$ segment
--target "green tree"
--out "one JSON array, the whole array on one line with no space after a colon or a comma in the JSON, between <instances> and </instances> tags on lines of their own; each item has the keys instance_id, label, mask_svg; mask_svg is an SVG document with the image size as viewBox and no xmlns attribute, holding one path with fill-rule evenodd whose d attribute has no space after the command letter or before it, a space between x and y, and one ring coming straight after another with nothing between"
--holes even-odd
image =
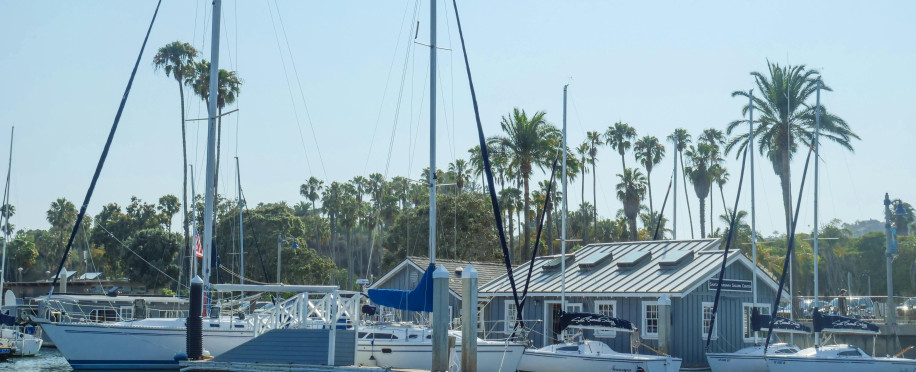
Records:
<instances>
[{"instance_id":1,"label":"green tree","mask_svg":"<svg viewBox=\"0 0 916 372\"><path fill-rule=\"evenodd\" d=\"M171 233L172 220L173 216L180 211L182 205L175 195L168 194L159 198L157 208L163 219L167 231Z\"/></svg>"},{"instance_id":2,"label":"green tree","mask_svg":"<svg viewBox=\"0 0 916 372\"><path fill-rule=\"evenodd\" d=\"M467 163L464 159L459 158L453 162L448 164L448 170L455 174L456 180L455 180L457 188L458 193L461 193L464 187L465 183L471 176L471 171Z\"/></svg>"},{"instance_id":3,"label":"green tree","mask_svg":"<svg viewBox=\"0 0 916 372\"><path fill-rule=\"evenodd\" d=\"M593 220L593 237L597 239L597 215L596 180L597 170L596 172L597 154L598 149L603 143L600 132L594 131L590 131L586 133L586 141L588 144L588 150L589 162L592 167L593 183L593 200L592 207L596 209L592 212ZM587 235L584 241L588 241Z\"/></svg>"},{"instance_id":4,"label":"green tree","mask_svg":"<svg viewBox=\"0 0 916 372\"><path fill-rule=\"evenodd\" d=\"M631 242L638 240L637 231L637 219L641 203L646 193L646 179L638 169L634 168L625 168L622 174L618 174L620 181L616 187L618 200L622 201L624 208L624 213L628 222Z\"/></svg>"},{"instance_id":5,"label":"green tree","mask_svg":"<svg viewBox=\"0 0 916 372\"><path fill-rule=\"evenodd\" d=\"M654 215L654 209L651 182L651 175L653 168L661 162L664 157L665 150L664 146L660 143L657 137L648 135L641 138L635 142L634 149L635 156L637 160L647 171L646 175L649 200L649 206L650 216Z\"/></svg>"},{"instance_id":6,"label":"green tree","mask_svg":"<svg viewBox=\"0 0 916 372\"><path fill-rule=\"evenodd\" d=\"M805 149L813 144L816 107L810 102L817 89L817 83L820 73L813 69L807 69L805 65L783 66L767 61L768 75L758 72L752 72L758 92L753 98L755 117L755 136L759 152L770 160L775 172L780 179L782 194L786 231L790 231L792 216L792 199L790 161L801 143ZM820 123L820 137L835 143L852 152L852 139L860 139L842 118L829 112L821 104ZM737 131L736 135L730 139L726 147L726 154L736 149L738 158L748 145L749 135L745 129L746 120L741 119L730 122L726 132L730 135ZM792 275L798 274L798 259L792 259ZM750 98L749 92L737 91L731 95ZM745 104L742 109L742 115L746 114L750 106ZM822 83L822 89L828 91L833 90Z\"/></svg>"},{"instance_id":7,"label":"green tree","mask_svg":"<svg viewBox=\"0 0 916 372\"><path fill-rule=\"evenodd\" d=\"M674 150L679 153L680 164L682 180L684 186L685 197L688 214L688 219L692 239L694 232L692 222L692 213L690 209L689 194L686 185L687 185L684 161L684 152L691 143L691 136L686 129L681 128L677 128L672 134L667 137L668 140L676 145Z\"/></svg>"},{"instance_id":8,"label":"green tree","mask_svg":"<svg viewBox=\"0 0 916 372\"><path fill-rule=\"evenodd\" d=\"M0 215L3 219L3 225L1 229L5 236L12 236L14 231L15 225L11 224L8 220L15 214L16 210L14 205L10 204L5 204L2 206L0 206Z\"/></svg>"},{"instance_id":9,"label":"green tree","mask_svg":"<svg viewBox=\"0 0 916 372\"><path fill-rule=\"evenodd\" d=\"M180 96L182 145L183 161L182 165L183 173L183 194L182 199L184 242L186 254L191 255L189 238L188 201L187 195L188 183L187 170L188 166L186 139L186 120L184 90L186 79L194 74L194 59L198 52L191 44L175 41L160 48L153 59L153 65L155 70L163 69L167 77L173 77L178 84Z\"/></svg>"},{"instance_id":10,"label":"green tree","mask_svg":"<svg viewBox=\"0 0 916 372\"><path fill-rule=\"evenodd\" d=\"M173 263L181 250L182 238L180 234L167 232L159 228L138 230L130 239L127 244L132 253L123 255L124 264L129 270L131 280L146 285L148 290L163 288L170 284L170 278L176 278L179 274L179 267Z\"/></svg>"},{"instance_id":11,"label":"green tree","mask_svg":"<svg viewBox=\"0 0 916 372\"><path fill-rule=\"evenodd\" d=\"M543 168L549 165L556 150L555 143L560 134L558 129L546 121L545 112L539 111L530 117L522 110L515 108L509 116L503 116L500 124L504 135L493 139L492 147L501 147L511 158L511 163L518 171L518 175L524 187L524 206L522 211L524 215L524 221L519 221L523 229L523 241L522 252L524 256L530 256L530 227L531 223L530 192L529 182L533 171L533 166Z\"/></svg>"},{"instance_id":12,"label":"green tree","mask_svg":"<svg viewBox=\"0 0 916 372\"><path fill-rule=\"evenodd\" d=\"M632 145L631 141L636 138L636 132L634 128L623 122L618 122L608 128L604 133L606 144L618 152L621 157L623 170L627 169L625 162L625 153Z\"/></svg>"},{"instance_id":13,"label":"green tree","mask_svg":"<svg viewBox=\"0 0 916 372\"><path fill-rule=\"evenodd\" d=\"M71 231L76 219L77 211L73 203L64 198L59 198L52 203L49 209L46 213L46 219L51 225L50 231L56 238L56 243L51 252L47 252L54 257L60 257L64 250L66 245L64 240ZM56 266L49 269L52 271L56 270Z\"/></svg>"},{"instance_id":14,"label":"green tree","mask_svg":"<svg viewBox=\"0 0 916 372\"><path fill-rule=\"evenodd\" d=\"M322 195L322 207L328 217L331 236L329 251L335 263L337 263L337 249L336 245L337 239L337 233L338 219L342 206L343 185L339 182L333 181L324 191Z\"/></svg>"}]
</instances>

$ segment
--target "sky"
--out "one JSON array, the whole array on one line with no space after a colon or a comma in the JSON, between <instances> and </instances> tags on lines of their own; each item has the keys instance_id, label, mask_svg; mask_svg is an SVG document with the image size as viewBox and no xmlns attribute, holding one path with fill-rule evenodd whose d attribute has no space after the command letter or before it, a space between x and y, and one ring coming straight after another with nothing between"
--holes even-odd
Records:
<instances>
[{"instance_id":1,"label":"sky","mask_svg":"<svg viewBox=\"0 0 916 372\"><path fill-rule=\"evenodd\" d=\"M722 128L741 117L742 99L731 97L732 91L754 89L751 71L766 72L767 62L799 64L818 70L833 91L822 94L822 103L847 121L860 138L853 154L831 143L821 147L819 221L881 219L883 195L916 202L912 117L916 91L914 2L794 1L694 1L660 2L584 1L465 1L458 4L485 133L499 135L499 120L517 107L531 113L543 109L549 122L562 127L562 87L569 82L567 124L570 147L583 142L587 130L603 131L618 120L631 124L639 134L663 138L680 126L696 136L705 128ZM242 186L249 203L282 201L297 204L299 185L312 175L330 183L374 172L418 178L429 162L429 48L429 39L429 1L224 1L222 17L220 67L236 71L243 81L235 113L224 117L219 192L235 198L235 156L239 159ZM15 126L10 202L17 207L12 222L19 228L47 228L46 210L60 196L81 205L157 2L153 1L0 1L0 6L0 72L0 154L8 152L9 128ZM128 204L132 195L152 203L165 193L181 196L182 174L180 111L177 83L151 66L156 49L175 40L191 43L210 60L210 1L164 0L157 17L88 212L96 215L106 203ZM477 133L451 1L438 1L438 168L443 168L477 144ZM756 169L757 228L764 233L784 233L780 187L770 163L758 157ZM612 218L622 206L613 192L621 168L618 154L606 146L599 151L596 190L599 215ZM197 192L202 193L206 135L205 121L190 121L187 126L188 157L195 170ZM669 153L652 174L654 202L659 205L672 170L669 143ZM803 195L799 231L813 228L813 188L809 182ZM740 165L731 154L727 164L732 180L725 188L725 200L734 203ZM689 237L682 187L678 201L678 238ZM206 117L206 106L187 91L188 118ZM804 157L793 160L793 193L797 195ZM582 201L580 179L569 185L572 206ZM697 198L689 189L697 238ZM716 192L714 216L722 215L721 199ZM750 210L746 188L738 208ZM584 194L591 200L591 175Z\"/></svg>"}]
</instances>

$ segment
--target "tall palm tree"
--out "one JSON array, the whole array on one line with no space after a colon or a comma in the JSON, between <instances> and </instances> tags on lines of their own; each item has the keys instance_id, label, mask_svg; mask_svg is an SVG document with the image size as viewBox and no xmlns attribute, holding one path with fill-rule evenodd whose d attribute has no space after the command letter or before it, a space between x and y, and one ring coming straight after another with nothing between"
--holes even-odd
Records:
<instances>
[{"instance_id":1,"label":"tall palm tree","mask_svg":"<svg viewBox=\"0 0 916 372\"><path fill-rule=\"evenodd\" d=\"M649 200L649 208L650 216L654 216L654 209L651 182L651 173L654 167L660 163L664 157L665 148L659 141L657 137L647 135L636 141L634 145L634 150L635 156L638 162L643 165L647 172L646 175Z\"/></svg>"},{"instance_id":2,"label":"tall palm tree","mask_svg":"<svg viewBox=\"0 0 916 372\"><path fill-rule=\"evenodd\" d=\"M331 240L329 250L336 264L337 261L337 246L336 248L337 234L338 218L343 204L342 199L344 192L342 184L334 180L324 191L322 194L322 207L324 211L328 216L331 235Z\"/></svg>"},{"instance_id":3,"label":"tall palm tree","mask_svg":"<svg viewBox=\"0 0 916 372\"><path fill-rule=\"evenodd\" d=\"M182 196L183 226L185 249L184 255L190 256L191 252L189 236L187 189L188 178L187 171L188 165L186 139L186 120L184 90L186 76L193 75L193 60L197 55L197 51L191 44L175 41L160 48L153 58L153 65L155 70L163 69L167 77L173 77L178 84L180 97L181 115L182 148L183 160L182 166L183 172L183 191Z\"/></svg>"},{"instance_id":4,"label":"tall palm tree","mask_svg":"<svg viewBox=\"0 0 916 372\"><path fill-rule=\"evenodd\" d=\"M623 122L617 122L606 130L604 134L606 143L618 152L621 157L622 163L622 169L627 169L625 162L625 153L632 145L631 140L635 139L637 134L634 128Z\"/></svg>"},{"instance_id":5,"label":"tall palm tree","mask_svg":"<svg viewBox=\"0 0 916 372\"><path fill-rule=\"evenodd\" d=\"M500 205L503 207L503 211L507 214L508 220L508 226L509 246L511 252L515 245L515 239L513 219L515 208L521 198L521 192L518 188L509 188L501 190L499 194L499 199Z\"/></svg>"},{"instance_id":6,"label":"tall palm tree","mask_svg":"<svg viewBox=\"0 0 916 372\"><path fill-rule=\"evenodd\" d=\"M316 207L316 202L319 198L324 187L324 182L314 176L310 176L306 182L300 186L300 195L308 199L311 203L311 207L314 211ZM321 239L320 224L316 224L315 242L320 242Z\"/></svg>"},{"instance_id":7,"label":"tall palm tree","mask_svg":"<svg viewBox=\"0 0 916 372\"><path fill-rule=\"evenodd\" d=\"M543 168L549 165L555 150L556 137L560 136L559 130L547 122L543 111L537 111L530 118L523 109L514 108L512 113L508 116L503 116L500 125L505 135L494 139L494 147L498 146L505 150L511 158L511 163L518 171L517 175L524 187L524 221L520 221L523 227L523 253L528 256L530 245L530 188L529 183L534 165Z\"/></svg>"},{"instance_id":8,"label":"tall palm tree","mask_svg":"<svg viewBox=\"0 0 916 372\"><path fill-rule=\"evenodd\" d=\"M593 200L592 207L596 209L592 212L593 219L592 223L593 229L593 238L597 241L597 209L596 186L596 173L597 153L599 146L603 145L604 141L602 140L600 132L596 131L590 131L586 133L586 141L588 144L588 148L589 162L592 166L593 184Z\"/></svg>"},{"instance_id":9,"label":"tall palm tree","mask_svg":"<svg viewBox=\"0 0 916 372\"><path fill-rule=\"evenodd\" d=\"M712 175L714 182L720 186L720 193L722 190L722 186L725 182L720 178L727 173L724 167L723 160L719 155L721 152L721 147L725 145L726 139L725 135L720 129L710 128L704 130L698 138L698 142L706 143L714 148L716 154L710 160L709 171ZM709 197L710 206L709 213L711 217L714 212L713 202L715 198ZM710 218L710 233L714 232L714 218ZM724 195L723 197L723 206L726 210L725 214L728 214L727 207L724 202Z\"/></svg>"},{"instance_id":10,"label":"tall palm tree","mask_svg":"<svg viewBox=\"0 0 916 372\"><path fill-rule=\"evenodd\" d=\"M617 197L623 204L624 213L628 222L631 242L638 240L637 231L637 218L639 213L640 205L646 193L646 179L638 169L634 168L625 168L622 174L618 174L620 181L616 187L617 193Z\"/></svg>"},{"instance_id":11,"label":"tall palm tree","mask_svg":"<svg viewBox=\"0 0 916 372\"><path fill-rule=\"evenodd\" d=\"M584 175L588 173L588 153L590 145L587 140L574 149L577 155L580 160L579 171L583 176L581 180L581 203L585 203L584 187L585 183L585 179Z\"/></svg>"},{"instance_id":12,"label":"tall palm tree","mask_svg":"<svg viewBox=\"0 0 916 372\"><path fill-rule=\"evenodd\" d=\"M685 172L692 183L700 205L700 216L701 238L706 238L705 218L705 200L709 195L714 178L710 170L710 166L714 159L717 155L714 147L702 142L688 148L685 154L688 159L688 165L685 170Z\"/></svg>"},{"instance_id":13,"label":"tall palm tree","mask_svg":"<svg viewBox=\"0 0 916 372\"><path fill-rule=\"evenodd\" d=\"M760 154L767 156L780 180L785 217L786 231L790 231L792 216L792 199L790 161L800 144L807 148L813 143L816 107L808 102L816 92L819 72L813 69L806 69L805 65L791 66L781 66L767 61L768 75L757 72L752 72L758 90L753 99L754 110L757 114L755 118L755 136ZM820 136L853 152L852 139L860 139L842 118L830 113L821 104L820 121ZM742 119L730 122L726 131L730 135L737 130L738 134L731 138L726 145L726 153L736 150L738 158L748 144L749 134L746 130L746 120ZM797 278L799 273L796 259L791 259L791 273ZM749 98L748 92L737 91L732 93L733 97L739 96ZM742 109L742 115L746 115L749 105L745 104ZM822 82L821 89L828 91L833 90Z\"/></svg>"},{"instance_id":14,"label":"tall palm tree","mask_svg":"<svg viewBox=\"0 0 916 372\"><path fill-rule=\"evenodd\" d=\"M218 79L218 88L217 107L218 111L217 128L217 139L216 164L214 172L214 189L217 189L221 149L221 129L222 113L225 106L233 104L240 93L240 89L242 82L236 71L228 71L220 68ZM209 104L210 62L206 60L202 60L199 62L194 63L194 73L190 75L186 78L186 82L193 87L194 92L203 100Z\"/></svg>"},{"instance_id":15,"label":"tall palm tree","mask_svg":"<svg viewBox=\"0 0 916 372\"><path fill-rule=\"evenodd\" d=\"M667 137L669 141L677 144L675 149L679 154L680 165L683 184L685 185L684 190L686 203L688 214L688 219L692 239L694 236L694 232L692 222L692 213L690 209L689 194L686 187L686 176L684 162L684 152L685 150L691 142L691 136L686 129L681 128L677 128L672 134Z\"/></svg>"},{"instance_id":16,"label":"tall palm tree","mask_svg":"<svg viewBox=\"0 0 916 372\"><path fill-rule=\"evenodd\" d=\"M466 181L471 175L471 170L467 163L464 159L456 159L455 162L449 163L448 168L449 172L453 172L455 174L456 180L455 180L457 188L458 194L461 194Z\"/></svg>"}]
</instances>

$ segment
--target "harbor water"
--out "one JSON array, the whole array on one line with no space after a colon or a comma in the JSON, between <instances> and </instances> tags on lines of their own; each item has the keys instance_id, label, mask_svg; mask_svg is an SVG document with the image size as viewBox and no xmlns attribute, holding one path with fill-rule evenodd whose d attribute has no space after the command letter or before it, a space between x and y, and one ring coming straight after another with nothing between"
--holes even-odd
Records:
<instances>
[{"instance_id":1,"label":"harbor water","mask_svg":"<svg viewBox=\"0 0 916 372\"><path fill-rule=\"evenodd\" d=\"M14 357L4 361L0 361L0 371L14 371L21 372L28 371L59 372L72 371L72 369L59 351L55 348L46 348L41 349L38 355L34 357Z\"/></svg>"}]
</instances>

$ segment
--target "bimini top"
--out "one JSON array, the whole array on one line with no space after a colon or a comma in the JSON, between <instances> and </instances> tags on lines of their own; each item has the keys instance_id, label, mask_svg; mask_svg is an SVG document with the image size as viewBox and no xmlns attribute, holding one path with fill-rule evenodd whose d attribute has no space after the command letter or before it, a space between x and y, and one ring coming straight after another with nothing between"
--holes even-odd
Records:
<instances>
[{"instance_id":1,"label":"bimini top","mask_svg":"<svg viewBox=\"0 0 916 372\"><path fill-rule=\"evenodd\" d=\"M678 297L694 291L720 271L722 259L721 239L711 239L626 242L591 244L567 254L565 276L567 293L571 295L611 295L656 297L662 294ZM537 257L534 263L528 293L535 296L559 296L563 274L559 267L559 255ZM507 274L503 273L497 278L483 285L478 292L483 296L508 295L512 293ZM521 263L513 269L517 289L521 291L528 274L529 263ZM749 270L754 267L750 260L736 250L731 250L728 259L728 265L740 260ZM778 284L761 269L759 279L775 291Z\"/></svg>"}]
</instances>

